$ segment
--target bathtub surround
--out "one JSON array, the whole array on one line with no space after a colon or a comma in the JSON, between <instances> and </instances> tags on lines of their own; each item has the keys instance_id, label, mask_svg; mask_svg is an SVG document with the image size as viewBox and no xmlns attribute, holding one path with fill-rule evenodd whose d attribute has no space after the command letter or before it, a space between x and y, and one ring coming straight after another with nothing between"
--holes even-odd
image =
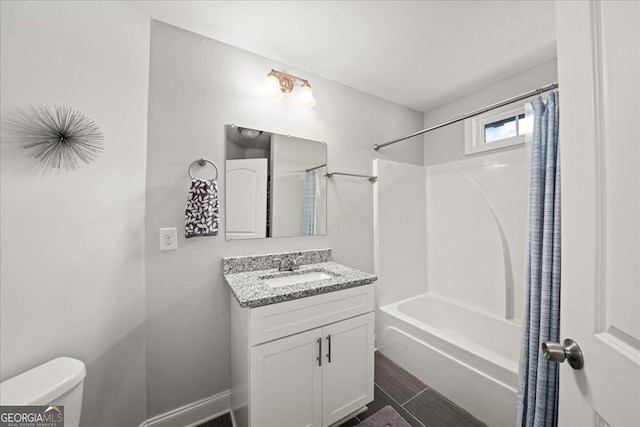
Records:
<instances>
[{"instance_id":1,"label":"bathtub surround","mask_svg":"<svg viewBox=\"0 0 640 427\"><path fill-rule=\"evenodd\" d=\"M544 341L560 342L560 290L561 286L560 267L561 257L560 226L560 150L558 138L558 110L557 93L551 92L544 103L540 97L533 100L534 117L533 140L531 146L531 157L529 195L529 219L526 276L526 296L524 313L518 389L518 410L517 425L525 427L553 427L557 425L558 388L559 382L558 364L547 361L541 353L540 346Z\"/></svg>"},{"instance_id":2,"label":"bathtub surround","mask_svg":"<svg viewBox=\"0 0 640 427\"><path fill-rule=\"evenodd\" d=\"M375 160L373 166L374 174L380 178L374 184L374 216L375 220L374 235L374 273L379 276L376 295L378 307L427 292L426 281L427 273L425 260L427 256L426 249L426 169L422 166L384 160ZM377 323L377 330L381 331L381 325Z\"/></svg>"},{"instance_id":3,"label":"bathtub surround","mask_svg":"<svg viewBox=\"0 0 640 427\"><path fill-rule=\"evenodd\" d=\"M68 105L83 112L99 125L105 141L105 150L95 162L80 169L55 171L43 175L15 170L3 153L0 183L1 251L0 282L0 376L3 380L59 356L69 356L83 361L87 368L81 426L137 426L146 419L145 336L144 213L147 102L149 69L149 18L129 2L19 2L1 1L0 6L0 97L2 110L28 105Z\"/></svg>"},{"instance_id":4,"label":"bathtub surround","mask_svg":"<svg viewBox=\"0 0 640 427\"><path fill-rule=\"evenodd\" d=\"M427 286L429 291L487 312L506 320L519 321L522 303L522 283L524 272L524 251L526 240L527 163L524 148L509 151L489 153L482 157L473 157L454 162L426 167L426 216Z\"/></svg>"},{"instance_id":5,"label":"bathtub surround","mask_svg":"<svg viewBox=\"0 0 640 427\"><path fill-rule=\"evenodd\" d=\"M376 273L380 276L379 295L380 306L428 292L432 292L509 320L519 320L521 303L526 221L527 164L524 149L487 154L459 161L431 166L425 168L401 163L378 160L376 166L380 178L375 192L376 228ZM396 221L398 212L403 212L403 222Z\"/></svg>"}]
</instances>

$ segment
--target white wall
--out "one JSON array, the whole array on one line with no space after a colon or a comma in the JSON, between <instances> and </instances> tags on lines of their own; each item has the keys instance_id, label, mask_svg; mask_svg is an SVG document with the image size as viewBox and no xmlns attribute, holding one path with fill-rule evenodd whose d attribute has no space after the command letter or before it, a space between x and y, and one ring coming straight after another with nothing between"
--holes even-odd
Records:
<instances>
[{"instance_id":1,"label":"white wall","mask_svg":"<svg viewBox=\"0 0 640 427\"><path fill-rule=\"evenodd\" d=\"M329 168L337 171L369 174L375 157L422 164L422 144L399 144L378 153L371 148L373 144L419 129L422 124L422 114L268 59L162 23L152 21L146 202L147 352L148 417L229 389L229 292L222 278L222 257L226 256L331 247L335 260L369 272L373 271L373 236L372 185L368 180L335 176L328 184L328 236L280 238L228 242L224 240L224 217L219 237L186 239L182 238L185 205L189 181L186 168L195 158L206 157L220 164L224 161L225 124L240 123L252 128L327 142ZM286 95L282 101L275 103L262 97L260 91L264 78L272 68L309 78L318 105L312 110L299 109L292 104L296 95ZM179 228L178 251L158 253L158 227L174 226ZM224 182L222 178L219 183L224 210Z\"/></svg>"},{"instance_id":2,"label":"white wall","mask_svg":"<svg viewBox=\"0 0 640 427\"><path fill-rule=\"evenodd\" d=\"M424 128L430 127L463 115L470 112L521 94L553 82L557 82L557 61L554 60L540 65L524 72L513 76L493 85L485 87L458 99L428 111L424 115ZM428 133L424 134L424 165L432 165L473 157L483 157L483 153L468 156L464 156L464 122L459 122ZM514 148L505 148L499 151L508 151Z\"/></svg>"},{"instance_id":3,"label":"white wall","mask_svg":"<svg viewBox=\"0 0 640 427\"><path fill-rule=\"evenodd\" d=\"M305 179L306 169L325 163L326 159L326 145L317 141L311 141L299 138L276 134L272 136L271 155L272 211L272 225L271 232L274 237L302 236ZM317 227L318 235L326 234L326 216L324 212L317 220ZM326 179L324 175L325 169L318 170L321 195L326 195ZM326 201L318 205L326 206Z\"/></svg>"},{"instance_id":4,"label":"white wall","mask_svg":"<svg viewBox=\"0 0 640 427\"><path fill-rule=\"evenodd\" d=\"M1 106L3 110L26 105L69 105L82 111L97 122L104 134L106 145L103 155L94 163L79 170L41 175L17 171L11 162L3 162L1 173L1 242L0 375L3 380L57 356L75 356L87 365L82 422L85 426L137 425L145 419L144 297L144 207L147 103L149 49L149 20L133 5L121 2L17 2L1 1Z\"/></svg>"}]
</instances>

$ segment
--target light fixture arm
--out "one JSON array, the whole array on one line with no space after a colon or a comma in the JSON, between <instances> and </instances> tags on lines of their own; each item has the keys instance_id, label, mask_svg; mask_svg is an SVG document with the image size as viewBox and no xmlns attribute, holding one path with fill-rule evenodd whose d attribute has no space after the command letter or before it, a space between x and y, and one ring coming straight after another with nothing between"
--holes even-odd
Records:
<instances>
[{"instance_id":1,"label":"light fixture arm","mask_svg":"<svg viewBox=\"0 0 640 427\"><path fill-rule=\"evenodd\" d=\"M295 82L299 82L310 86L307 80L285 73L277 71L273 69L269 74L275 76L278 80L280 84L281 91L284 93L288 93L292 92Z\"/></svg>"},{"instance_id":2,"label":"light fixture arm","mask_svg":"<svg viewBox=\"0 0 640 427\"><path fill-rule=\"evenodd\" d=\"M272 69L265 79L264 87L261 93L267 98L273 100L278 100L282 98L285 93L287 94L292 92L295 84L300 83L301 85L295 103L298 107L305 108L312 108L317 104L313 96L313 92L308 80Z\"/></svg>"}]
</instances>

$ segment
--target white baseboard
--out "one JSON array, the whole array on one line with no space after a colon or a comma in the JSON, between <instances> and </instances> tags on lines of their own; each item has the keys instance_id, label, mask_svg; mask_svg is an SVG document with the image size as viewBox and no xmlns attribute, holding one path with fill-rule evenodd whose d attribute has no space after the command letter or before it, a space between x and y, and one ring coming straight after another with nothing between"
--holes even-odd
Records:
<instances>
[{"instance_id":1,"label":"white baseboard","mask_svg":"<svg viewBox=\"0 0 640 427\"><path fill-rule=\"evenodd\" d=\"M195 427L209 420L213 419L230 411L230 389L212 396L196 401L173 410L156 416L145 421L138 427Z\"/></svg>"}]
</instances>

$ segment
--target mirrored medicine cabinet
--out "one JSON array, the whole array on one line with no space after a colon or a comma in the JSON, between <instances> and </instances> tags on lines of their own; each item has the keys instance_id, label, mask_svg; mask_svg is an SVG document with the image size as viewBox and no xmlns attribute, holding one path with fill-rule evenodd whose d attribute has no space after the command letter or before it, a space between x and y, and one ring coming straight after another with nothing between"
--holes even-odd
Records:
<instances>
[{"instance_id":1,"label":"mirrored medicine cabinet","mask_svg":"<svg viewBox=\"0 0 640 427\"><path fill-rule=\"evenodd\" d=\"M225 219L227 240L322 235L327 234L326 215L326 176L327 150L326 143L267 131L232 125L225 125L226 151L225 178Z\"/></svg>"}]
</instances>

